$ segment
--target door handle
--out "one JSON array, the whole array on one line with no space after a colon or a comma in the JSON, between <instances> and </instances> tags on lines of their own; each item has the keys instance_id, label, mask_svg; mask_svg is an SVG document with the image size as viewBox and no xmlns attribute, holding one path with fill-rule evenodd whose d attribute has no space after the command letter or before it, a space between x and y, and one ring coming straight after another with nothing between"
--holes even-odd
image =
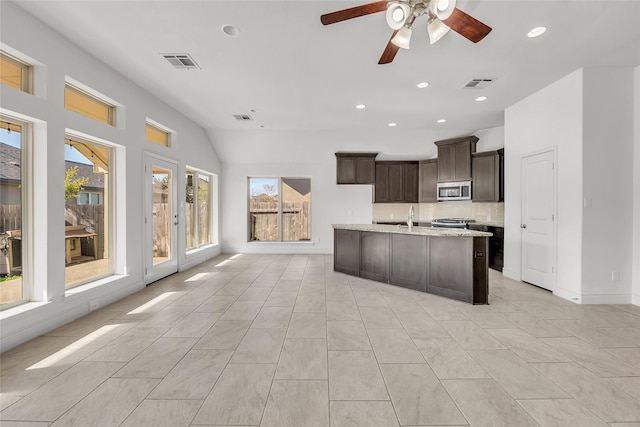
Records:
<instances>
[{"instance_id":1,"label":"door handle","mask_svg":"<svg viewBox=\"0 0 640 427\"><path fill-rule=\"evenodd\" d=\"M521 224L520 227L524 229L528 227L527 226L526 224Z\"/></svg>"}]
</instances>

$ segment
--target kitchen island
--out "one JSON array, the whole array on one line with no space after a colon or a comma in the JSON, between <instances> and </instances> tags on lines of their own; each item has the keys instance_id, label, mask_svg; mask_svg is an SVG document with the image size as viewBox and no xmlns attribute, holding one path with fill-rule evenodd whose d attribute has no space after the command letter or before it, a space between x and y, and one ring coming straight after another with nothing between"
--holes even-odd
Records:
<instances>
[{"instance_id":1,"label":"kitchen island","mask_svg":"<svg viewBox=\"0 0 640 427\"><path fill-rule=\"evenodd\" d=\"M334 224L334 270L351 275L434 294L473 304L488 304L488 240L492 233L462 229L421 227L413 227L373 224Z\"/></svg>"}]
</instances>

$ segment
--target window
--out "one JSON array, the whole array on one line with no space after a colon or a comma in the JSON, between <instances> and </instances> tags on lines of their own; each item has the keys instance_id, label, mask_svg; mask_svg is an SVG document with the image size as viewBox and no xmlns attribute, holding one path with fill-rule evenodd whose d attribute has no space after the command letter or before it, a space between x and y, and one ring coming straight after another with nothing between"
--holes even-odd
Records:
<instances>
[{"instance_id":1,"label":"window","mask_svg":"<svg viewBox=\"0 0 640 427\"><path fill-rule=\"evenodd\" d=\"M310 207L311 199L311 178L286 178L248 178L249 198L249 228L248 233L250 241L309 241L311 237Z\"/></svg>"},{"instance_id":2,"label":"window","mask_svg":"<svg viewBox=\"0 0 640 427\"><path fill-rule=\"evenodd\" d=\"M113 217L110 204L111 199L109 180L111 168L111 148L103 145L74 137L68 137L65 141L65 249L65 287L68 289L108 275L111 271L109 263L109 217Z\"/></svg>"},{"instance_id":3,"label":"window","mask_svg":"<svg viewBox=\"0 0 640 427\"><path fill-rule=\"evenodd\" d=\"M212 186L214 182L213 176L205 173L201 173L193 170L186 170L186 249L188 250L212 243L211 222L212 224Z\"/></svg>"},{"instance_id":4,"label":"window","mask_svg":"<svg viewBox=\"0 0 640 427\"><path fill-rule=\"evenodd\" d=\"M24 288L23 273L26 259L25 242L22 233L22 226L26 211L24 186L26 173L23 126L2 117L0 121L0 307L4 308L15 305L27 299L27 295Z\"/></svg>"},{"instance_id":5,"label":"window","mask_svg":"<svg viewBox=\"0 0 640 427\"><path fill-rule=\"evenodd\" d=\"M84 192L84 191L79 193L78 197L77 204L82 205L97 205L101 204L101 202L100 193L90 192Z\"/></svg>"},{"instance_id":6,"label":"window","mask_svg":"<svg viewBox=\"0 0 640 427\"><path fill-rule=\"evenodd\" d=\"M65 87L64 103L66 108L88 117L110 125L115 125L115 106L111 105L100 99L66 82Z\"/></svg>"},{"instance_id":7,"label":"window","mask_svg":"<svg viewBox=\"0 0 640 427\"><path fill-rule=\"evenodd\" d=\"M169 147L170 145L170 133L154 125L147 122L146 127L146 139L157 144L162 146Z\"/></svg>"},{"instance_id":8,"label":"window","mask_svg":"<svg viewBox=\"0 0 640 427\"><path fill-rule=\"evenodd\" d=\"M31 66L0 50L0 82L6 85L25 92L31 93L32 68Z\"/></svg>"}]
</instances>

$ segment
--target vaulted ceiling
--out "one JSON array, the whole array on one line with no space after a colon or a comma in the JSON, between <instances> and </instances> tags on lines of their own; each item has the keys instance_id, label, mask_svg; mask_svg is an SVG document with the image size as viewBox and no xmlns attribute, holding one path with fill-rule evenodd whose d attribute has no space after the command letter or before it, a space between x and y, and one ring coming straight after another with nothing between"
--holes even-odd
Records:
<instances>
[{"instance_id":1,"label":"vaulted ceiling","mask_svg":"<svg viewBox=\"0 0 640 427\"><path fill-rule=\"evenodd\" d=\"M493 31L477 45L451 31L438 42L430 46L424 17L415 22L410 50L400 50L392 65L376 64L391 34L383 12L327 26L321 24L319 15L365 3L348 1L18 1L20 6L81 47L208 129L338 130L383 129L392 121L401 129L432 131L446 129L459 133L503 125L503 109L580 67L640 66L640 1L482 1L458 0L457 7L492 27ZM164 53L189 53L201 68L193 70L176 69L163 57ZM495 79L486 89L463 89L466 83L475 78ZM527 32L536 26L546 26L549 30L539 38L527 38ZM240 32L233 38L222 31L224 25L234 25ZM254 120L241 123L232 115L247 114ZM428 88L416 88L419 82L429 82ZM480 95L488 97L484 102L474 101ZM366 109L355 109L356 104L366 104Z\"/></svg>"}]
</instances>

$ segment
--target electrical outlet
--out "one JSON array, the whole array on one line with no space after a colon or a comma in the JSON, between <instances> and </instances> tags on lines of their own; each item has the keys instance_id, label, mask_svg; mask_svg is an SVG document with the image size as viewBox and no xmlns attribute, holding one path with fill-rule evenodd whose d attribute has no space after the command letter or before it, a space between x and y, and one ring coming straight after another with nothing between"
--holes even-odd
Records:
<instances>
[{"instance_id":1,"label":"electrical outlet","mask_svg":"<svg viewBox=\"0 0 640 427\"><path fill-rule=\"evenodd\" d=\"M392 212L390 215L390 219L394 219L394 215Z\"/></svg>"},{"instance_id":2,"label":"electrical outlet","mask_svg":"<svg viewBox=\"0 0 640 427\"><path fill-rule=\"evenodd\" d=\"M589 208L592 208L592 198L590 197L585 197L583 203L584 203L584 207L585 209Z\"/></svg>"},{"instance_id":3,"label":"electrical outlet","mask_svg":"<svg viewBox=\"0 0 640 427\"><path fill-rule=\"evenodd\" d=\"M620 275L619 271L612 271L611 274L611 282L618 282L620 279Z\"/></svg>"}]
</instances>

